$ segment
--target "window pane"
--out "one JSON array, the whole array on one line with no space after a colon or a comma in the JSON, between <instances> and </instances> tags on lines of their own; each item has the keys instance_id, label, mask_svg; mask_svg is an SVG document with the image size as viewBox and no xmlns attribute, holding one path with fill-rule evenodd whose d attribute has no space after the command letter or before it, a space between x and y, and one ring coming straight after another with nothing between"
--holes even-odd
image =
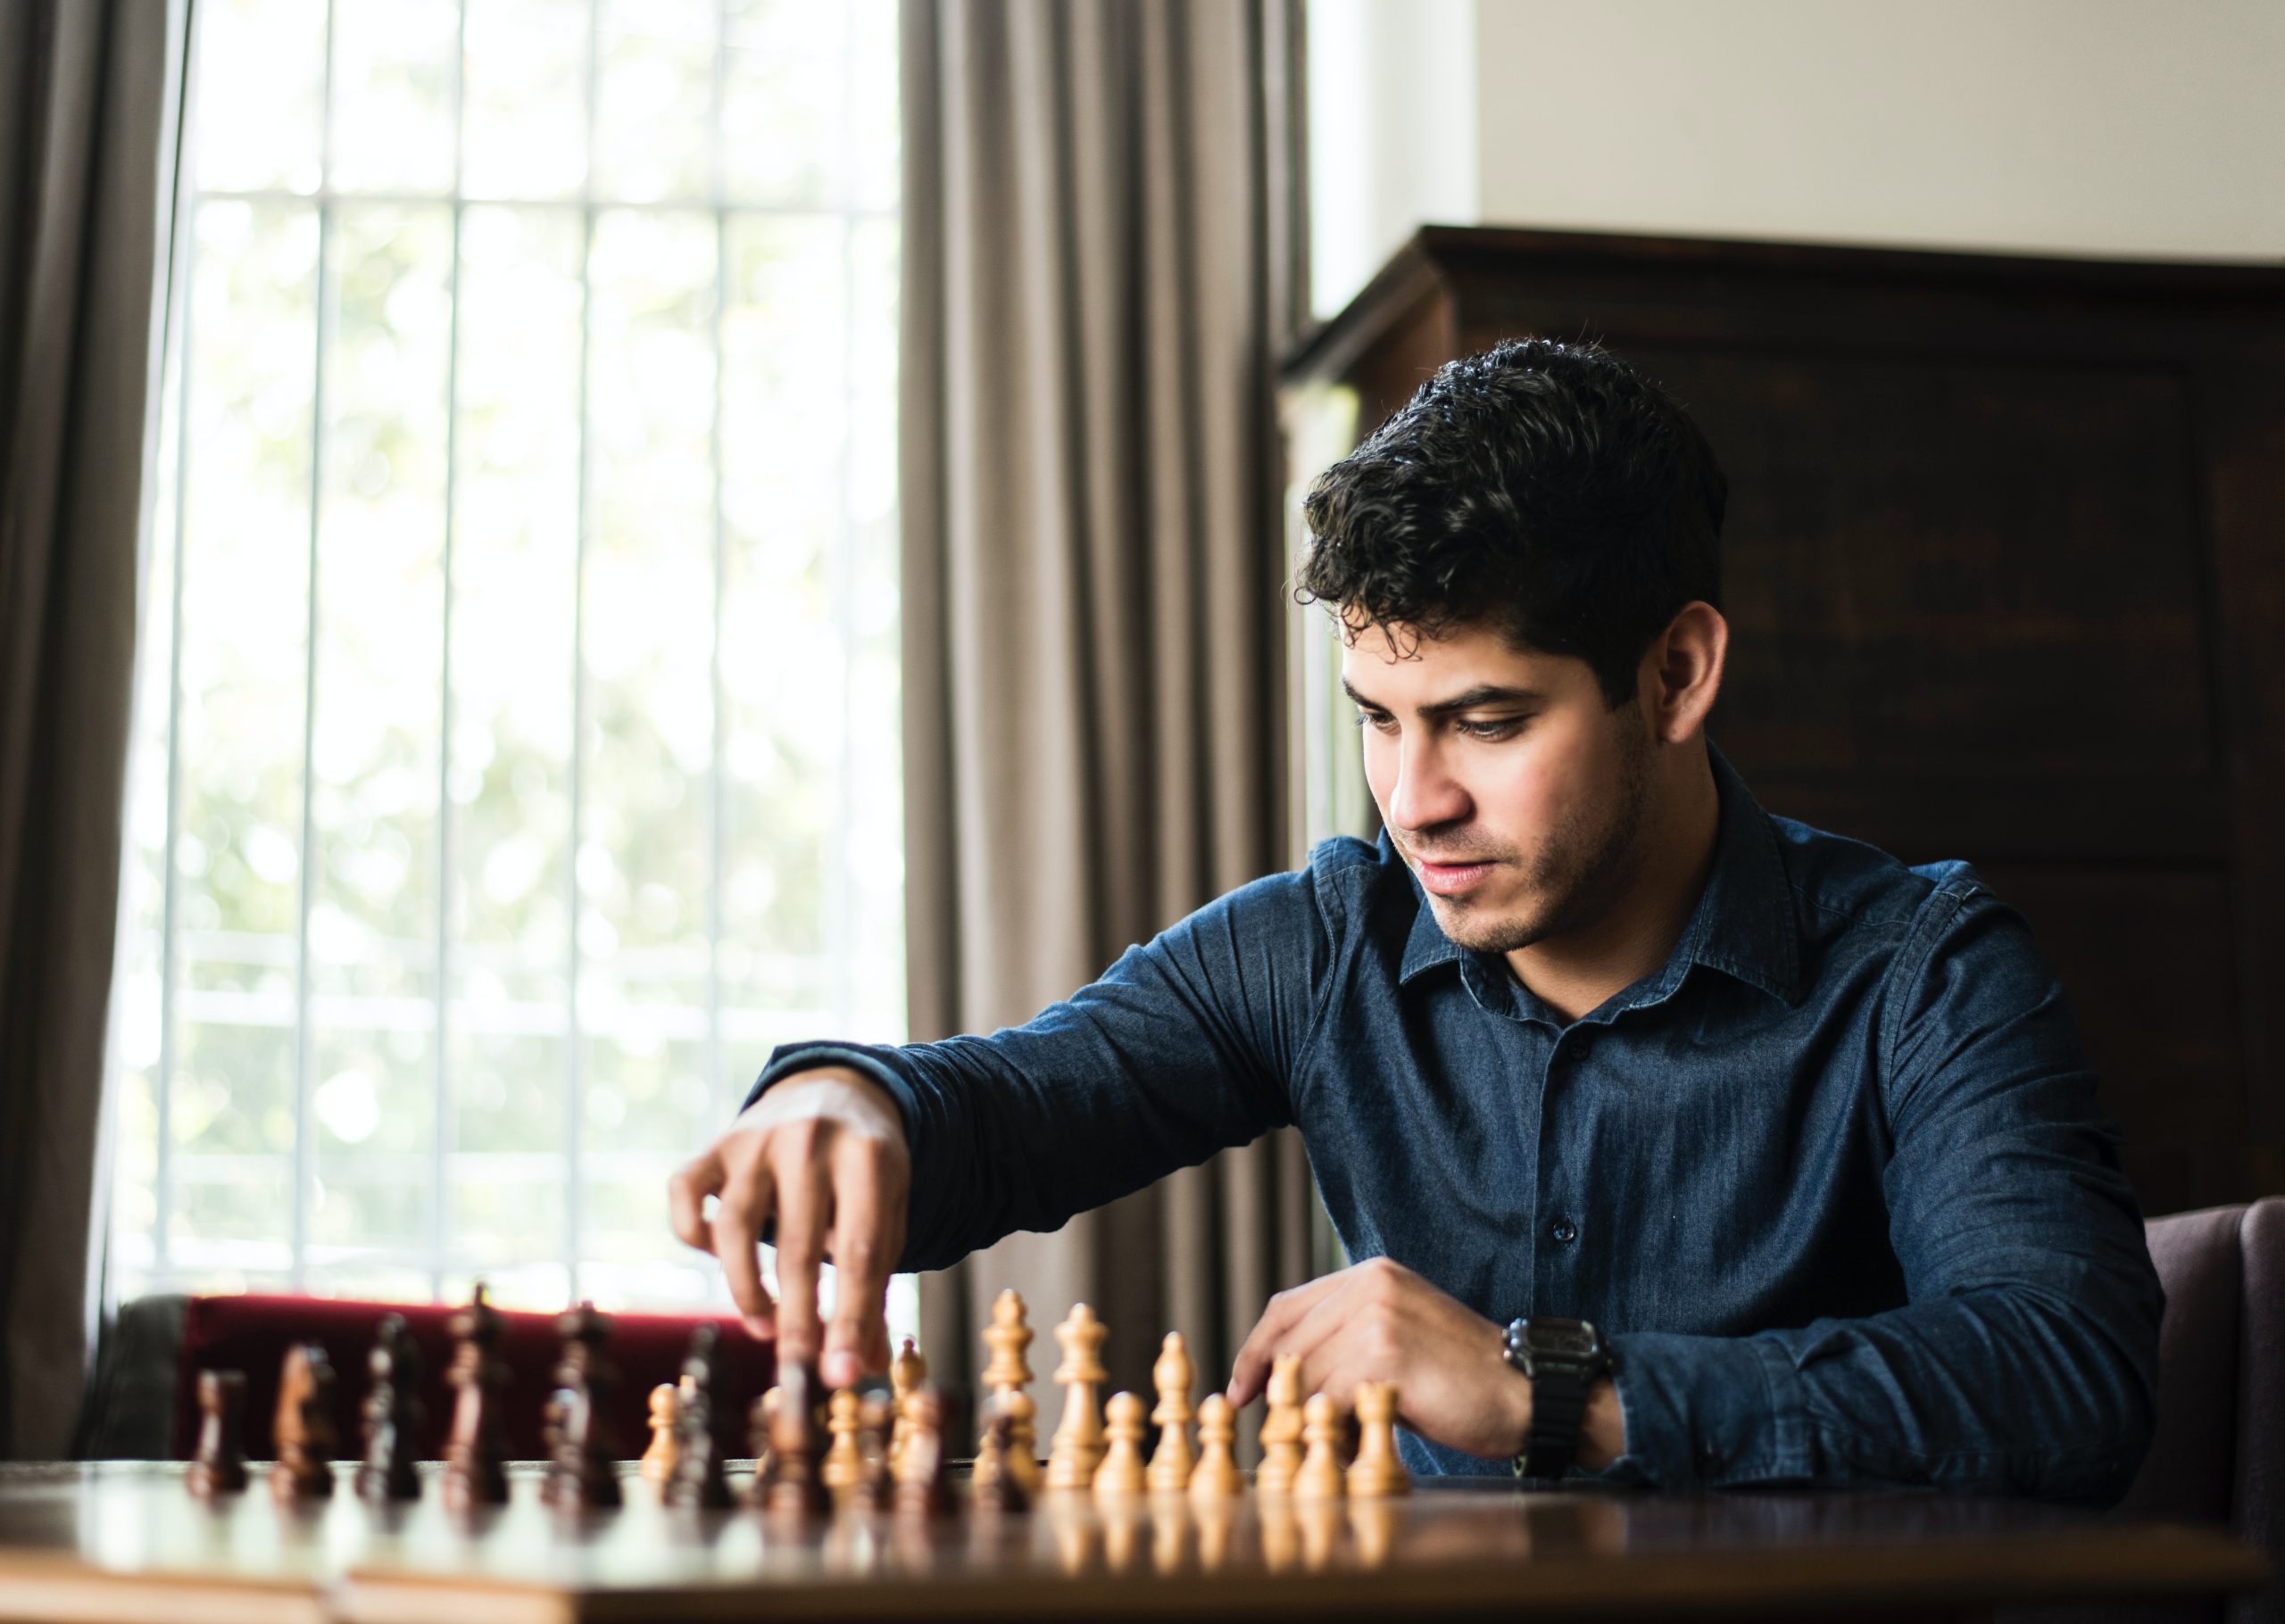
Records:
<instances>
[{"instance_id":1,"label":"window pane","mask_svg":"<svg viewBox=\"0 0 2285 1624\"><path fill-rule=\"evenodd\" d=\"M768 636L731 635L724 643L726 858L724 880L725 938L740 949L725 965L731 1000L760 1016L760 1046L818 1031L835 1000L827 949L829 831L837 808L843 700L834 582L842 527L840 479L847 410L842 221L828 216L735 216L729 229L730 299L726 317L726 626L771 628Z\"/></svg>"},{"instance_id":2,"label":"window pane","mask_svg":"<svg viewBox=\"0 0 2285 1624\"><path fill-rule=\"evenodd\" d=\"M738 201L778 204L822 204L833 200L840 183L840 162L851 136L843 121L847 8L792 0L735 0L727 8L727 33L725 57L724 160L727 193Z\"/></svg>"},{"instance_id":3,"label":"window pane","mask_svg":"<svg viewBox=\"0 0 2285 1624\"><path fill-rule=\"evenodd\" d=\"M880 211L894 209L900 195L901 143L900 83L896 70L898 12L893 0L852 0L845 12L852 37L847 81L851 101L847 116L850 173L849 203L854 208Z\"/></svg>"},{"instance_id":4,"label":"window pane","mask_svg":"<svg viewBox=\"0 0 2285 1624\"><path fill-rule=\"evenodd\" d=\"M445 416L450 328L451 216L445 207L345 206L337 211L331 260L334 317L327 373L326 441L320 531L318 689L312 739L318 866L312 924L312 987L320 996L433 999L444 597Z\"/></svg>"},{"instance_id":5,"label":"window pane","mask_svg":"<svg viewBox=\"0 0 2285 1624\"><path fill-rule=\"evenodd\" d=\"M275 1006L282 1022L186 1020L173 1089L175 1204L169 1237L169 1247L180 1268L242 1276L245 1271L282 1272L290 1266L292 1151L295 1124L293 1090L295 1041L289 998Z\"/></svg>"},{"instance_id":6,"label":"window pane","mask_svg":"<svg viewBox=\"0 0 2285 1624\"><path fill-rule=\"evenodd\" d=\"M563 1171L569 951L575 584L578 526L582 217L573 209L469 207L462 225L453 637L451 1004L448 1013L449 1234L467 1265L498 1279L521 1258L561 1258L568 1232Z\"/></svg>"},{"instance_id":7,"label":"window pane","mask_svg":"<svg viewBox=\"0 0 2285 1624\"><path fill-rule=\"evenodd\" d=\"M459 9L455 0L330 0L333 37L331 91L333 99L329 185L338 191L442 192L451 186L455 159L453 104L459 69Z\"/></svg>"},{"instance_id":8,"label":"window pane","mask_svg":"<svg viewBox=\"0 0 2285 1624\"><path fill-rule=\"evenodd\" d=\"M586 67L591 12L587 0L467 0L463 186L471 197L543 200L576 195L585 182L586 144Z\"/></svg>"},{"instance_id":9,"label":"window pane","mask_svg":"<svg viewBox=\"0 0 2285 1624\"><path fill-rule=\"evenodd\" d=\"M600 0L594 176L597 195L628 202L706 198L711 194L710 145L717 30L716 6L708 0Z\"/></svg>"},{"instance_id":10,"label":"window pane","mask_svg":"<svg viewBox=\"0 0 2285 1624\"><path fill-rule=\"evenodd\" d=\"M899 231L893 220L864 220L852 226L851 242L852 344L847 503L849 725L843 744L849 754L848 849L841 866L849 882L848 990L841 1029L865 1041L902 1041L905 1025L899 590L896 485L897 316L900 273Z\"/></svg>"},{"instance_id":11,"label":"window pane","mask_svg":"<svg viewBox=\"0 0 2285 1624\"><path fill-rule=\"evenodd\" d=\"M587 738L578 878L585 1120L589 1146L669 1150L698 1141L712 1101L704 1070L711 812L714 534L710 441L717 375L713 345L717 236L710 216L619 209L598 216L590 269L594 309L589 367L591 532L586 561L585 650ZM624 1183L590 1177L587 1237L593 1245L665 1253L661 1185L654 1175L640 1206L628 1204Z\"/></svg>"},{"instance_id":12,"label":"window pane","mask_svg":"<svg viewBox=\"0 0 2285 1624\"><path fill-rule=\"evenodd\" d=\"M446 1272L447 1290L463 1290L467 1278L479 1275L492 1282L504 1302L560 1308L569 1288L566 1255L565 1157L554 1125L560 1119L564 1046L560 1037L525 1036L480 1028L455 1035L453 1086L456 1142L448 1161L450 1230L456 1268ZM519 1278L531 1289L511 1297L510 1283Z\"/></svg>"},{"instance_id":13,"label":"window pane","mask_svg":"<svg viewBox=\"0 0 2285 1624\"><path fill-rule=\"evenodd\" d=\"M281 1001L289 1030L300 903L300 824L318 224L314 208L212 202L198 211L189 378L190 433L200 452L183 476L183 704L177 720L181 770L177 865L183 884L180 955L185 990Z\"/></svg>"},{"instance_id":14,"label":"window pane","mask_svg":"<svg viewBox=\"0 0 2285 1624\"><path fill-rule=\"evenodd\" d=\"M314 193L321 180L320 130L325 59L325 7L302 0L203 0L197 9L195 171L198 186L212 191L278 189Z\"/></svg>"},{"instance_id":15,"label":"window pane","mask_svg":"<svg viewBox=\"0 0 2285 1624\"><path fill-rule=\"evenodd\" d=\"M435 990L444 577L445 440L434 431L445 417L451 326L452 214L445 205L342 205L335 211L319 561L319 652L312 758L315 874L309 935L315 1189L310 1233L328 1256L337 1289L367 1289L361 1257L426 1252L436 1066Z\"/></svg>"}]
</instances>

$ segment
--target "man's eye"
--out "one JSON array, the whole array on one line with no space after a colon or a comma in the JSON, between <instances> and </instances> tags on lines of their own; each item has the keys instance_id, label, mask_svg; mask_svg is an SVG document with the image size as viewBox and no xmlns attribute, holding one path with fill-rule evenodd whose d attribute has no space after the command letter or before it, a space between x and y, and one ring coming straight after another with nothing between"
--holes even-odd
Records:
<instances>
[{"instance_id":1,"label":"man's eye","mask_svg":"<svg viewBox=\"0 0 2285 1624\"><path fill-rule=\"evenodd\" d=\"M1464 736L1483 742L1499 742L1513 736L1522 729L1525 724L1524 718L1512 717L1484 721L1460 721L1454 725Z\"/></svg>"},{"instance_id":2,"label":"man's eye","mask_svg":"<svg viewBox=\"0 0 2285 1624\"><path fill-rule=\"evenodd\" d=\"M1388 714L1359 711L1355 719L1359 727L1370 727L1384 733L1393 730L1394 723L1393 717Z\"/></svg>"}]
</instances>

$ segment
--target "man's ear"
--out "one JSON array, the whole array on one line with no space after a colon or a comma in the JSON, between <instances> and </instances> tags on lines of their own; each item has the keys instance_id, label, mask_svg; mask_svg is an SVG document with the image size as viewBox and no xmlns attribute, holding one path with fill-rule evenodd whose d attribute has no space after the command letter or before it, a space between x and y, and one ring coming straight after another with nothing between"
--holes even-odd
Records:
<instances>
[{"instance_id":1,"label":"man's ear","mask_svg":"<svg viewBox=\"0 0 2285 1624\"><path fill-rule=\"evenodd\" d=\"M1680 609L1646 652L1638 677L1640 689L1655 735L1662 742L1677 745L1691 738L1703 725L1718 696L1724 668L1728 634L1726 620L1712 604L1695 600Z\"/></svg>"}]
</instances>

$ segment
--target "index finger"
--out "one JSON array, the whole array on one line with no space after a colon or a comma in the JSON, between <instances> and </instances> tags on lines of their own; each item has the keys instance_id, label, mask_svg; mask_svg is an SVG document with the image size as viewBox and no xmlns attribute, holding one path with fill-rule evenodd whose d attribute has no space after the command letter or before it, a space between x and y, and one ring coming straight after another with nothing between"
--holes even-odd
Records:
<instances>
[{"instance_id":1,"label":"index finger","mask_svg":"<svg viewBox=\"0 0 2285 1624\"><path fill-rule=\"evenodd\" d=\"M825 1237L827 1192L813 1164L800 1170L800 1177L781 1182L777 1239L779 1291L778 1338L780 1360L813 1361L818 1353L818 1285Z\"/></svg>"},{"instance_id":2,"label":"index finger","mask_svg":"<svg viewBox=\"0 0 2285 1624\"><path fill-rule=\"evenodd\" d=\"M1342 1272L1325 1276L1273 1297L1236 1355L1226 1396L1234 1406L1243 1406L1259 1394L1265 1385L1269 1367L1283 1338L1322 1299L1334 1290L1344 1277Z\"/></svg>"},{"instance_id":3,"label":"index finger","mask_svg":"<svg viewBox=\"0 0 2285 1624\"><path fill-rule=\"evenodd\" d=\"M885 1369L888 1349L884 1310L886 1286L895 1254L891 1244L892 1223L875 1142L848 1135L836 1148L832 1255L836 1275L836 1306L827 1331L823 1378L828 1387L852 1386L866 1371Z\"/></svg>"}]
</instances>

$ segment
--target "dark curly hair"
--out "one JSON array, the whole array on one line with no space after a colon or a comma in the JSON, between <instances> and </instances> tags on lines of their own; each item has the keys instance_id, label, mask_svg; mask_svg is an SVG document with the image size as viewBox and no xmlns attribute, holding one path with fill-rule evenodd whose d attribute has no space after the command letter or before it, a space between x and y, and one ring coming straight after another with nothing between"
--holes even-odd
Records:
<instances>
[{"instance_id":1,"label":"dark curly hair","mask_svg":"<svg viewBox=\"0 0 2285 1624\"><path fill-rule=\"evenodd\" d=\"M1303 504L1312 539L1297 576L1296 598L1333 607L1351 636L1371 626L1404 636L1436 636L1458 625L1491 625L1520 646L1586 659L1613 708L1634 697L1637 665L1654 637L1693 599L1720 606L1719 538L1728 485L1711 449L1688 414L1632 366L1595 344L1527 338L1447 363L1354 452L1317 477Z\"/></svg>"}]
</instances>

